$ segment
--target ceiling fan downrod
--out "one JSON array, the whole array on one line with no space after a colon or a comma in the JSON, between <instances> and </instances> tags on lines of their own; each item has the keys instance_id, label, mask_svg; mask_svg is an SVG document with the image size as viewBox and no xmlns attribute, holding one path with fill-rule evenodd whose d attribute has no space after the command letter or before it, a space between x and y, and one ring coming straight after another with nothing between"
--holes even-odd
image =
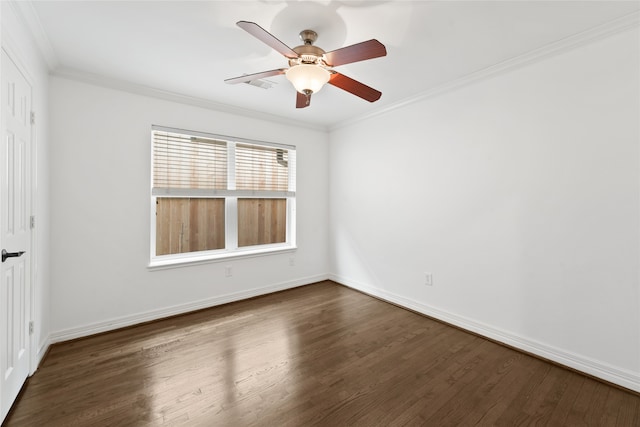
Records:
<instances>
[{"instance_id":1,"label":"ceiling fan downrod","mask_svg":"<svg viewBox=\"0 0 640 427\"><path fill-rule=\"evenodd\" d=\"M313 43L317 40L318 36L316 32L312 30L307 29L302 31L299 34L300 39L303 41L304 45L313 45Z\"/></svg>"}]
</instances>

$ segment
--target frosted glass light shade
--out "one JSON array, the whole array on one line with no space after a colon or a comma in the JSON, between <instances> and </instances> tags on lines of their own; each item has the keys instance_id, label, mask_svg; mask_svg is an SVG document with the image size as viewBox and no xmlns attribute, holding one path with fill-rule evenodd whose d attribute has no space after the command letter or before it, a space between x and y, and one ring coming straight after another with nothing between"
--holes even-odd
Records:
<instances>
[{"instance_id":1,"label":"frosted glass light shade","mask_svg":"<svg viewBox=\"0 0 640 427\"><path fill-rule=\"evenodd\" d=\"M303 93L307 90L311 91L313 93L317 93L330 78L330 73L325 69L317 65L303 64L293 66L286 71L286 77L293 85L298 92Z\"/></svg>"}]
</instances>

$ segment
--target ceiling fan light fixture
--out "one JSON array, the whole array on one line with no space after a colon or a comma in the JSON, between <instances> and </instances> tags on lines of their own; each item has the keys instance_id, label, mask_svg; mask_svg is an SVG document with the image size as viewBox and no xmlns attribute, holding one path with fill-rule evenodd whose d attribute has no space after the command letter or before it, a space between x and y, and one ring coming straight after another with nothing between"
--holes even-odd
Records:
<instances>
[{"instance_id":1,"label":"ceiling fan light fixture","mask_svg":"<svg viewBox=\"0 0 640 427\"><path fill-rule=\"evenodd\" d=\"M298 92L305 94L309 91L312 93L317 93L322 88L324 84L328 82L330 77L330 72L321 66L309 64L301 64L290 67L286 72L286 77L293 85Z\"/></svg>"}]
</instances>

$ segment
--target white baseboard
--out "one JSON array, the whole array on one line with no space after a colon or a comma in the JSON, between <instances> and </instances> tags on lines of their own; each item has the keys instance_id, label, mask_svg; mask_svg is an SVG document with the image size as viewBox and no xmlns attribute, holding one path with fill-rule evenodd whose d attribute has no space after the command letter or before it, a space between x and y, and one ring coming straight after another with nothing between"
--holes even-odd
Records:
<instances>
[{"instance_id":1,"label":"white baseboard","mask_svg":"<svg viewBox=\"0 0 640 427\"><path fill-rule=\"evenodd\" d=\"M179 305L109 320L79 327L53 332L44 341L38 350L36 365L40 364L50 345L54 343L83 337L120 328L228 303L280 291L326 280L332 280L337 283L417 312L538 356L640 393L640 374L615 367L599 361L511 333L457 314L448 312L348 278L340 275L327 274L308 277L272 285L214 297L186 304Z\"/></svg>"},{"instance_id":2,"label":"white baseboard","mask_svg":"<svg viewBox=\"0 0 640 427\"><path fill-rule=\"evenodd\" d=\"M442 310L363 283L358 282L343 276L331 274L329 279L348 287L439 320L535 355L634 391L640 392L640 374L625 369L621 369L581 355L570 352L487 325L469 318Z\"/></svg>"},{"instance_id":3,"label":"white baseboard","mask_svg":"<svg viewBox=\"0 0 640 427\"><path fill-rule=\"evenodd\" d=\"M43 341L37 344L38 346L35 352L31 352L30 369L29 376L33 375L37 370L42 362L51 344L51 340L49 334ZM32 346L36 345L35 341L36 340L32 341Z\"/></svg>"},{"instance_id":4,"label":"white baseboard","mask_svg":"<svg viewBox=\"0 0 640 427\"><path fill-rule=\"evenodd\" d=\"M49 344L70 340L138 324L215 306L298 287L329 279L329 274L306 277L290 281L214 297L189 303L163 308L133 315L116 318L83 326L52 332L49 337Z\"/></svg>"},{"instance_id":5,"label":"white baseboard","mask_svg":"<svg viewBox=\"0 0 640 427\"><path fill-rule=\"evenodd\" d=\"M38 367L39 367L49 348L52 343L50 334L43 341L40 345L37 352L36 357L34 371Z\"/></svg>"}]
</instances>

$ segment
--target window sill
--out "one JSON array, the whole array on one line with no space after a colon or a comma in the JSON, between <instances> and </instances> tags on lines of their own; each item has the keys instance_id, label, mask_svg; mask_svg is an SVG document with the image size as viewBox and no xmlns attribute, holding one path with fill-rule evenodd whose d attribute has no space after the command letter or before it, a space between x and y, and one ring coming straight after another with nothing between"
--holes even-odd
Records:
<instances>
[{"instance_id":1,"label":"window sill","mask_svg":"<svg viewBox=\"0 0 640 427\"><path fill-rule=\"evenodd\" d=\"M176 268L188 266L226 261L230 259L239 259L256 257L261 256L266 256L281 253L292 252L298 249L296 246L285 245L287 246L273 246L266 248L239 250L229 252L201 255L193 255L181 257L173 257L161 259L155 259L150 261L147 268L151 271Z\"/></svg>"}]
</instances>

